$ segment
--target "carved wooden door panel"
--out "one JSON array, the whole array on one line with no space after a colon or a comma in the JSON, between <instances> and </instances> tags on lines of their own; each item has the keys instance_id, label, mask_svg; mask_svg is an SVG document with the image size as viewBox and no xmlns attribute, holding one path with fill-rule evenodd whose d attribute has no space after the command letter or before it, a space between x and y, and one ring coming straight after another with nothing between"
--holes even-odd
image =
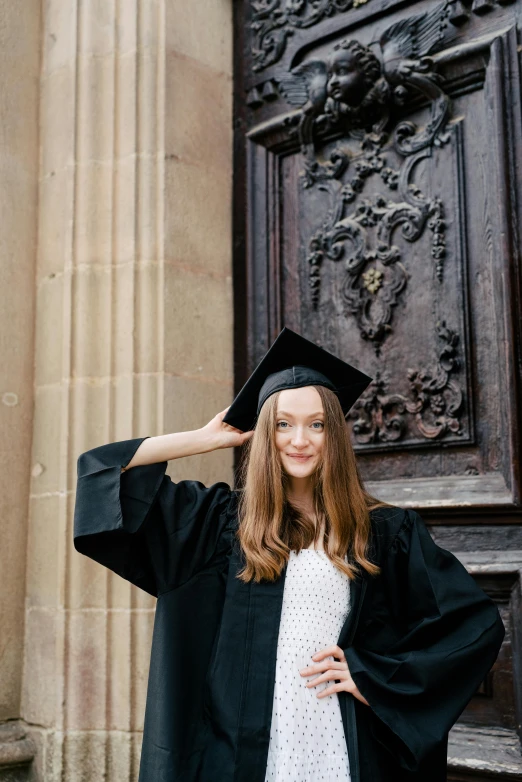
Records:
<instances>
[{"instance_id":1,"label":"carved wooden door panel","mask_svg":"<svg viewBox=\"0 0 522 782\"><path fill-rule=\"evenodd\" d=\"M477 770L522 779L520 736L522 717L520 571L522 566L521 499L521 283L520 260L522 145L521 88L518 40L522 4L484 0L404 3L387 0L248 0L236 4L235 294L236 328L236 380L238 388L284 324L360 367L375 380L348 416L360 465L371 492L395 504L418 508L439 544L454 551L499 603L508 632L498 661L452 732L449 755L451 779L474 779Z\"/></svg>"}]
</instances>

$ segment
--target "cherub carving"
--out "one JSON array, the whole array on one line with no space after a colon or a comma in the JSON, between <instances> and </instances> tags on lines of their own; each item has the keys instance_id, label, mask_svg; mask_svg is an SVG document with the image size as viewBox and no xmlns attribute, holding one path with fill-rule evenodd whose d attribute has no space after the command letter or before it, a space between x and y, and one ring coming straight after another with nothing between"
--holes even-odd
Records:
<instances>
[{"instance_id":1,"label":"cherub carving","mask_svg":"<svg viewBox=\"0 0 522 782\"><path fill-rule=\"evenodd\" d=\"M403 104L410 93L421 91L429 100L432 108L431 120L420 131L410 122L401 122L395 129L395 142L398 150L406 156L432 143L447 120L449 109L449 99L442 89L440 75L436 73L433 61L428 55L440 50L456 37L457 31L449 21L452 0L445 0L431 11L399 21L390 27L381 35L378 46L379 56L371 48L355 40L346 39L337 44L326 59L308 61L294 68L289 75L279 81L280 92L291 105L301 107L298 132L306 163L309 186L316 178L338 176L341 168L316 161L313 142L314 130L324 125L340 125L348 131L358 129L378 134L386 128L394 104Z\"/></svg>"}]
</instances>

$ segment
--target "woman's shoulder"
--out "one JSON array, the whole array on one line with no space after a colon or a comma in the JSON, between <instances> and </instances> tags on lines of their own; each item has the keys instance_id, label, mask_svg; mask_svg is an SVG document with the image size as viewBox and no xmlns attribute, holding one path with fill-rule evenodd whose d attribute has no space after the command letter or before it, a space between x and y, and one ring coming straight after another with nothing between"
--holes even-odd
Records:
<instances>
[{"instance_id":1,"label":"woman's shoulder","mask_svg":"<svg viewBox=\"0 0 522 782\"><path fill-rule=\"evenodd\" d=\"M383 505L369 511L372 528L372 535L374 544L377 549L377 553L381 554L388 549L392 542L403 529L412 522L415 512L395 505Z\"/></svg>"},{"instance_id":2,"label":"woman's shoulder","mask_svg":"<svg viewBox=\"0 0 522 782\"><path fill-rule=\"evenodd\" d=\"M400 527L403 522L407 519L408 515L411 511L402 507L393 505L383 505L372 509L369 512L372 523L378 526Z\"/></svg>"}]
</instances>

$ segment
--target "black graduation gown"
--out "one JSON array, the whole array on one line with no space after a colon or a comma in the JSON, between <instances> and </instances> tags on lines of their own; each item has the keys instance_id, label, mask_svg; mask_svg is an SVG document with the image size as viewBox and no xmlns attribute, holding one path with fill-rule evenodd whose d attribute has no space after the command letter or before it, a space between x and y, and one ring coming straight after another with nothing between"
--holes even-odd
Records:
<instances>
[{"instance_id":1,"label":"black graduation gown","mask_svg":"<svg viewBox=\"0 0 522 782\"><path fill-rule=\"evenodd\" d=\"M167 463L136 467L121 473L145 437L101 446L79 456L73 543L77 549L157 598L139 782L264 782L270 731L278 633L286 569L275 583L245 584L235 577L241 563L235 532L237 525L237 496L225 482L207 487L196 481L173 482L165 473ZM442 782L446 779L447 733L496 659L505 631L496 607L453 555L435 544L418 513L396 507L372 511L372 559L383 567L380 576L371 578L364 571L351 585L352 607L337 643L344 650L353 679L370 707L344 692L329 697L339 697L350 762L352 782Z\"/></svg>"}]
</instances>

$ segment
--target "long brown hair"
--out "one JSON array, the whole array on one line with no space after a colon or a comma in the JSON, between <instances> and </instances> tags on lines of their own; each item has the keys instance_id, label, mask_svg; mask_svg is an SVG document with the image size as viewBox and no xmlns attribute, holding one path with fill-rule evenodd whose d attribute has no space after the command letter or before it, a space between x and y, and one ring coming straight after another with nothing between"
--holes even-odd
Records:
<instances>
[{"instance_id":1,"label":"long brown hair","mask_svg":"<svg viewBox=\"0 0 522 782\"><path fill-rule=\"evenodd\" d=\"M321 527L287 500L285 488L288 479L282 467L275 440L279 391L268 398L261 409L253 436L247 441L240 469L239 520L238 537L246 563L237 576L244 582L277 579L289 558L290 551L309 547L316 539ZM332 391L322 386L314 386L319 394L323 403L325 439L320 463L312 477L315 518L324 520L325 537L324 542L325 552L332 562L351 579L355 578L359 565L372 575L377 575L381 569L367 558L371 526L369 512L375 508L389 506L367 493L363 485L351 441L350 434L339 400Z\"/></svg>"}]
</instances>

